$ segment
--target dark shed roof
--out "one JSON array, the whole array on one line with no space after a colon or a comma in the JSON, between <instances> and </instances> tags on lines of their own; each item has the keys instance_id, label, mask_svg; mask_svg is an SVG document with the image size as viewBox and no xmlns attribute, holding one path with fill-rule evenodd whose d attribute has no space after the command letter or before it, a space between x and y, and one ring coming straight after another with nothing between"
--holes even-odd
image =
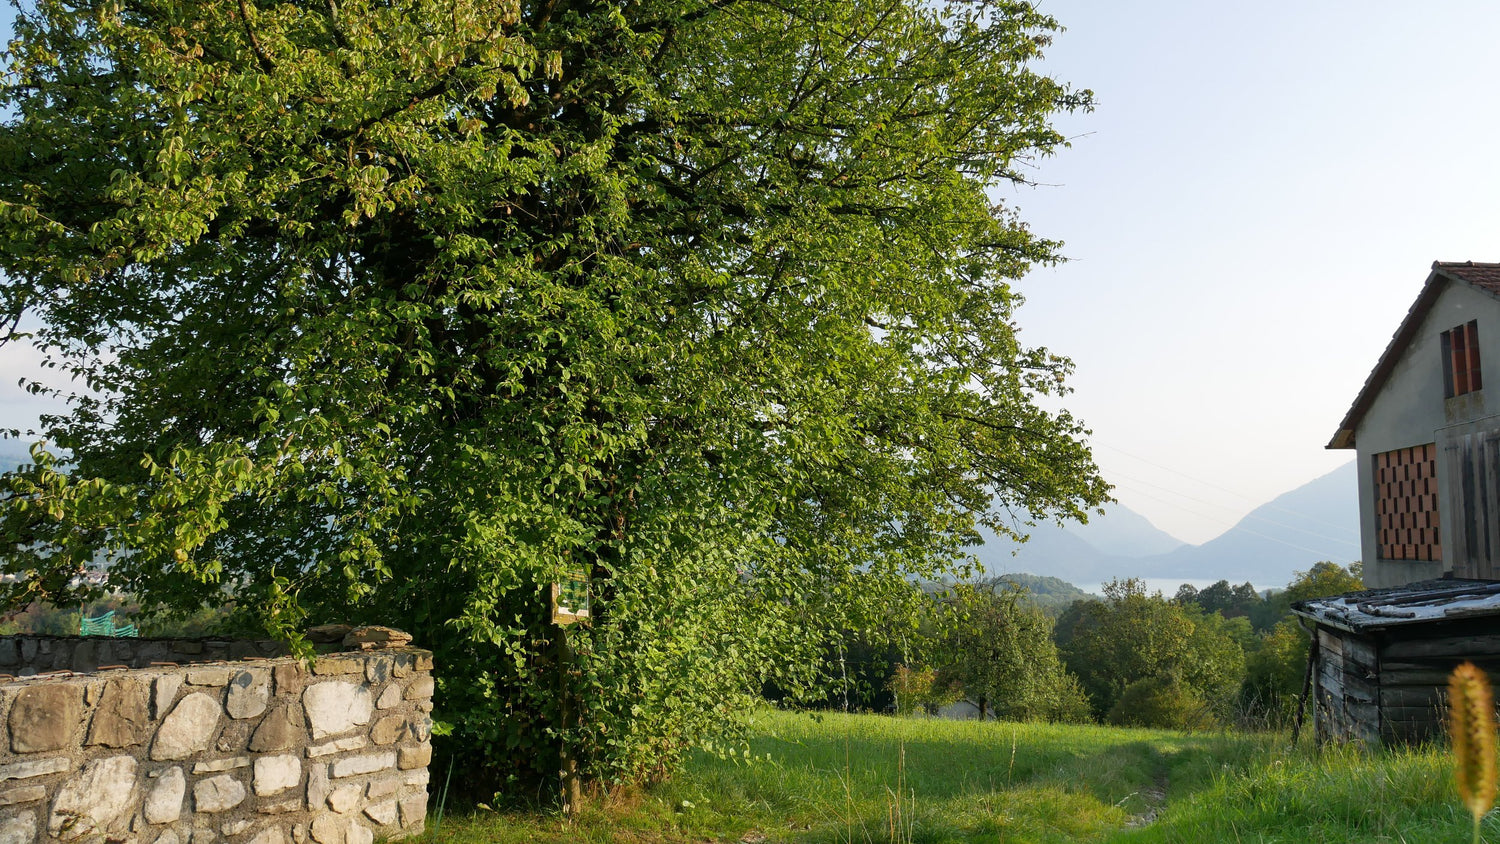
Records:
<instances>
[{"instance_id":1,"label":"dark shed roof","mask_svg":"<svg viewBox=\"0 0 1500 844\"><path fill-rule=\"evenodd\" d=\"M1500 263L1456 262L1435 261L1424 286L1366 381L1327 448L1332 449L1354 448L1355 444L1355 430L1434 304L1445 284L1452 282L1464 283L1500 298Z\"/></svg>"},{"instance_id":2,"label":"dark shed roof","mask_svg":"<svg viewBox=\"0 0 1500 844\"><path fill-rule=\"evenodd\" d=\"M1299 601L1290 605L1293 612L1320 624L1360 633L1376 629L1500 615L1500 582L1446 579L1416 582L1393 588L1361 591L1337 596Z\"/></svg>"}]
</instances>

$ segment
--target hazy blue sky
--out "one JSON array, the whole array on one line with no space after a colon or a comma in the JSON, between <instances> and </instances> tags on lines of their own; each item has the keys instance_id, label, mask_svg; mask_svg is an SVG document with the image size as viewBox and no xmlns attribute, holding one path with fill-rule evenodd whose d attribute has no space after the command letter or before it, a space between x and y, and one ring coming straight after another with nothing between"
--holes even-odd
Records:
<instances>
[{"instance_id":1,"label":"hazy blue sky","mask_svg":"<svg viewBox=\"0 0 1500 844\"><path fill-rule=\"evenodd\" d=\"M1035 169L1043 188L1010 190L1004 196L1039 233L1066 241L1070 264L1035 272L1018 285L1028 300L1017 316L1026 341L1072 356L1078 367L1066 405L1092 425L1097 456L1121 501L1181 538L1198 543L1221 532L1252 507L1335 468L1353 455L1323 449L1435 260L1500 260L1500 2L1441 0L1423 3L1264 0L1251 4L1174 0L1041 0L1067 28L1048 52L1047 72L1097 92L1098 110L1063 121L1075 145ZM36 413L14 386L33 356L10 345L0 351L0 425Z\"/></svg>"},{"instance_id":2,"label":"hazy blue sky","mask_svg":"<svg viewBox=\"0 0 1500 844\"><path fill-rule=\"evenodd\" d=\"M1097 110L1064 121L1074 146L1038 164L1035 178L1049 186L1005 192L1037 232L1064 240L1071 263L1035 272L1018 285L1028 300L1017 316L1025 340L1073 357L1077 369L1066 405L1091 425L1096 454L1120 501L1182 539L1199 542L1219 533L1252 507L1353 459L1353 452L1323 450L1426 277L1432 260L1500 260L1500 2L1263 2L1240 4L1179 0L1043 0L1040 6L1068 27L1048 51L1047 72L1096 92Z\"/></svg>"}]
</instances>

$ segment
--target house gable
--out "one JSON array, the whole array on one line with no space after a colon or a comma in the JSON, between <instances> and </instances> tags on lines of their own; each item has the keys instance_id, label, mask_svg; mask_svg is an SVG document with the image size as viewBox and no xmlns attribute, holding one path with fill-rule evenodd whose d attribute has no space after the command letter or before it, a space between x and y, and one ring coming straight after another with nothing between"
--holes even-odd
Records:
<instances>
[{"instance_id":1,"label":"house gable","mask_svg":"<svg viewBox=\"0 0 1500 844\"><path fill-rule=\"evenodd\" d=\"M1355 448L1358 428L1404 359L1416 356L1412 347L1436 338L1436 334L1463 324L1458 322L1449 325L1444 317L1457 317L1453 309L1439 306L1439 301L1450 288L1468 289L1500 304L1500 263L1452 262L1434 262L1430 273L1420 293L1395 333L1327 447L1331 449ZM1426 354L1414 362L1418 367L1437 366L1441 360L1437 354ZM1500 321L1496 321L1491 331L1492 339L1495 331L1500 331ZM1500 362L1500 356L1488 358ZM1435 316L1438 321L1429 324Z\"/></svg>"},{"instance_id":2,"label":"house gable","mask_svg":"<svg viewBox=\"0 0 1500 844\"><path fill-rule=\"evenodd\" d=\"M1362 553L1368 586L1387 587L1442 576L1500 578L1500 400L1495 398L1496 411L1487 410L1483 368L1490 367L1491 394L1500 389L1500 265L1438 262L1328 447L1357 449Z\"/></svg>"}]
</instances>

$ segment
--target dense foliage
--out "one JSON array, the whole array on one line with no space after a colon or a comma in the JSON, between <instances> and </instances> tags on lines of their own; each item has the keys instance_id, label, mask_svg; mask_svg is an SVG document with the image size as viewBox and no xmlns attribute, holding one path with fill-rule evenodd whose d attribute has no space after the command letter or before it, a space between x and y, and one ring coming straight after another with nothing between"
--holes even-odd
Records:
<instances>
[{"instance_id":1,"label":"dense foliage","mask_svg":"<svg viewBox=\"0 0 1500 844\"><path fill-rule=\"evenodd\" d=\"M959 585L933 605L929 659L942 667L938 677L961 689L965 697L978 706L980 718L991 716L1010 721L1078 721L1088 719L1088 704L1074 676L1065 670L1052 636L1053 624L1049 616L1033 602L1028 592L1003 581Z\"/></svg>"},{"instance_id":2,"label":"dense foliage","mask_svg":"<svg viewBox=\"0 0 1500 844\"><path fill-rule=\"evenodd\" d=\"M292 638L312 621L373 621L405 627L439 651L441 703L472 775L551 776L564 749L600 780L637 780L670 771L689 746L715 739L767 680L794 692L814 687L832 630L865 628L914 602L909 579L934 576L958 559L978 520L1009 535L1009 513L1077 517L1106 496L1075 419L1036 400L1061 391L1068 361L1017 341L1011 280L1056 254L993 197L1063 140L1048 120L1090 98L1030 69L1057 24L1022 0L498 0L172 2L165 0L41 0L17 18L0 130L0 316L26 327L63 378L36 389L77 390L65 414L45 420L35 465L5 477L0 532L4 571L24 575L0 601L74 603L71 576L101 553L112 554L112 581L152 607L190 614L231 594L256 625ZM594 580L594 621L562 638L548 616L547 588L573 572Z\"/></svg>"},{"instance_id":3,"label":"dense foliage","mask_svg":"<svg viewBox=\"0 0 1500 844\"><path fill-rule=\"evenodd\" d=\"M1119 717L1116 705L1128 688L1141 681L1160 680L1150 688L1170 688L1178 683L1217 714L1226 714L1243 671L1244 651L1220 616L1194 612L1156 593L1148 594L1139 579L1115 580L1105 586L1103 599L1078 603L1065 616L1067 633L1058 640L1067 668L1077 675L1098 717L1114 712L1116 723L1132 723L1129 718Z\"/></svg>"}]
</instances>

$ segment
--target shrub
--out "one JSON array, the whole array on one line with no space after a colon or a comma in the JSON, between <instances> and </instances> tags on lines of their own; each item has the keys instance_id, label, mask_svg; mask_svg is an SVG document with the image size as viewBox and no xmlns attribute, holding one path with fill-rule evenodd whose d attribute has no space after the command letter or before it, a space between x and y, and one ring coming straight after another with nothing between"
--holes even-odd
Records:
<instances>
[{"instance_id":1,"label":"shrub","mask_svg":"<svg viewBox=\"0 0 1500 844\"><path fill-rule=\"evenodd\" d=\"M1211 727L1216 723L1212 709L1202 695L1187 682L1173 674L1162 674L1136 681L1127 686L1106 716L1108 723L1120 726L1129 726L1193 730Z\"/></svg>"}]
</instances>

